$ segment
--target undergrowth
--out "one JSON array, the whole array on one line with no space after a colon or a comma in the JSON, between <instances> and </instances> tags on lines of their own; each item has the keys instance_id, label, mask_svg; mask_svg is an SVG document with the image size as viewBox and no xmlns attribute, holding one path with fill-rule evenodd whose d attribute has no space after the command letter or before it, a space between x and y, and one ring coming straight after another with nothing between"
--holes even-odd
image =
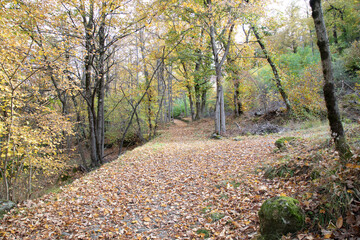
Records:
<instances>
[{"instance_id":1,"label":"undergrowth","mask_svg":"<svg viewBox=\"0 0 360 240\"><path fill-rule=\"evenodd\" d=\"M306 222L308 230L318 234L317 237L332 238L340 238L347 239L347 237L360 235L360 224L359 220L360 212L360 150L359 152L360 139L359 135L360 129L358 125L346 125L348 141L350 144L354 155L345 166L340 165L338 155L334 149L334 145L331 139L323 137L323 126L317 125L312 135L306 136L305 140L293 142L291 146L291 151L274 152L276 157L276 161L263 167L263 173L265 178L274 179L281 179L299 184L306 185L304 192L298 193L298 197L307 216Z\"/></svg>"}]
</instances>

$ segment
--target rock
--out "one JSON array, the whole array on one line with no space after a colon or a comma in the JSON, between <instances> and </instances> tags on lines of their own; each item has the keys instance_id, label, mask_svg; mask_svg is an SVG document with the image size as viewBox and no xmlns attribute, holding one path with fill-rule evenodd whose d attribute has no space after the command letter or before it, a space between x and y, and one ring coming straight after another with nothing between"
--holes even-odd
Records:
<instances>
[{"instance_id":1,"label":"rock","mask_svg":"<svg viewBox=\"0 0 360 240\"><path fill-rule=\"evenodd\" d=\"M260 125L256 125L256 127L251 130L250 129L251 134L256 135L263 135L267 134L283 132L285 129L279 126L272 124L268 122L265 123Z\"/></svg>"},{"instance_id":2,"label":"rock","mask_svg":"<svg viewBox=\"0 0 360 240\"><path fill-rule=\"evenodd\" d=\"M232 139L235 141L242 141L244 139L239 136Z\"/></svg>"},{"instance_id":3,"label":"rock","mask_svg":"<svg viewBox=\"0 0 360 240\"><path fill-rule=\"evenodd\" d=\"M263 240L276 240L280 239L282 235L286 235L288 233L293 233L301 230L304 225L305 221L305 216L301 208L296 204L300 203L297 200L290 197L285 197L282 196L269 199L264 202L259 212L260 224L260 232Z\"/></svg>"},{"instance_id":4,"label":"rock","mask_svg":"<svg viewBox=\"0 0 360 240\"><path fill-rule=\"evenodd\" d=\"M17 205L13 202L8 200L0 200L0 217L1 217L7 212L16 206Z\"/></svg>"},{"instance_id":5,"label":"rock","mask_svg":"<svg viewBox=\"0 0 360 240\"><path fill-rule=\"evenodd\" d=\"M222 139L222 136L215 133L213 134L212 134L211 138L214 139L218 140Z\"/></svg>"}]
</instances>

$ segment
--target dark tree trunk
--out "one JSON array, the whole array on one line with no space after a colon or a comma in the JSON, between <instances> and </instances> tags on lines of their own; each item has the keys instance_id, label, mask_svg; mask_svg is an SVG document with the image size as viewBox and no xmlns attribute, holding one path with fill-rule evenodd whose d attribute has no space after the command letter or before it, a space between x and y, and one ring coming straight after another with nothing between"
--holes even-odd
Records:
<instances>
[{"instance_id":1,"label":"dark tree trunk","mask_svg":"<svg viewBox=\"0 0 360 240\"><path fill-rule=\"evenodd\" d=\"M99 29L99 48L98 71L98 75L96 79L96 84L98 85L98 89L97 95L98 99L97 114L97 138L96 136L97 142L97 150L98 158L101 165L103 163L104 149L104 108L105 86L105 55L106 51L105 46L105 15L103 15L101 21ZM103 3L104 8L106 3Z\"/></svg>"},{"instance_id":2,"label":"dark tree trunk","mask_svg":"<svg viewBox=\"0 0 360 240\"><path fill-rule=\"evenodd\" d=\"M196 111L195 120L199 120L201 117L201 95L200 86L198 82L194 87L195 91L195 97L196 107Z\"/></svg>"},{"instance_id":3,"label":"dark tree trunk","mask_svg":"<svg viewBox=\"0 0 360 240\"><path fill-rule=\"evenodd\" d=\"M343 164L347 163L346 162L352 155L350 148L346 141L345 134L341 121L340 114L334 89L333 77L333 73L329 43L329 42L323 17L322 7L321 4L321 0L310 0L310 5L312 9L312 15L315 25L316 32L318 40L317 44L319 48L321 57L324 79L324 86L323 88L325 100L328 112L328 117L329 123L331 130L331 135L334 140L336 149L339 154Z\"/></svg>"},{"instance_id":4,"label":"dark tree trunk","mask_svg":"<svg viewBox=\"0 0 360 240\"><path fill-rule=\"evenodd\" d=\"M205 115L206 106L207 94L208 89L204 89L202 92L201 101L201 116L204 117L205 117L206 113Z\"/></svg>"},{"instance_id":5,"label":"dark tree trunk","mask_svg":"<svg viewBox=\"0 0 360 240\"><path fill-rule=\"evenodd\" d=\"M153 128L152 121L152 115L153 115L152 111L152 107L151 105L153 100L152 95L151 87L150 86L150 78L149 73L147 69L145 58L145 40L144 40L142 32L140 32L140 40L141 44L140 45L140 49L142 54L142 58L144 66L144 70L145 80L146 86L148 87L146 93L146 101L148 128L149 126L148 133L148 140L151 140Z\"/></svg>"},{"instance_id":6,"label":"dark tree trunk","mask_svg":"<svg viewBox=\"0 0 360 240\"><path fill-rule=\"evenodd\" d=\"M240 84L239 75L240 75L239 71L236 66L235 60L231 55L229 52L227 59L227 61L230 66L230 70L229 70L231 78L232 78L234 89L233 102L234 100L234 113L236 117L238 117L243 113L242 108L242 106L240 96L240 90L239 92Z\"/></svg>"},{"instance_id":7,"label":"dark tree trunk","mask_svg":"<svg viewBox=\"0 0 360 240\"><path fill-rule=\"evenodd\" d=\"M184 109L185 113L184 111L184 117L187 117L188 113L187 107L186 96L184 92L183 97L184 105Z\"/></svg>"},{"instance_id":8,"label":"dark tree trunk","mask_svg":"<svg viewBox=\"0 0 360 240\"><path fill-rule=\"evenodd\" d=\"M236 117L239 117L242 113L243 115L242 106L242 105L240 97L239 87L240 83L239 82L235 82L234 85L235 90L234 93L234 112Z\"/></svg>"},{"instance_id":9,"label":"dark tree trunk","mask_svg":"<svg viewBox=\"0 0 360 240\"><path fill-rule=\"evenodd\" d=\"M190 107L190 113L192 121L193 121L195 120L194 115L195 117L194 112L194 106L192 97L191 86L189 85L187 85L188 95Z\"/></svg>"},{"instance_id":10,"label":"dark tree trunk","mask_svg":"<svg viewBox=\"0 0 360 240\"><path fill-rule=\"evenodd\" d=\"M186 87L188 91L188 95L190 107L190 113L192 121L196 120L194 118L195 116L194 111L194 107L192 95L192 87L188 81L187 78L188 80L188 74L186 66L184 62L182 62L183 69L185 74L186 82Z\"/></svg>"},{"instance_id":11,"label":"dark tree trunk","mask_svg":"<svg viewBox=\"0 0 360 240\"><path fill-rule=\"evenodd\" d=\"M85 29L85 47L86 53L84 61L85 69L85 93L84 95L87 106L90 140L89 138L91 162L92 167L96 167L100 165L100 161L98 157L97 149L96 130L96 119L94 101L94 95L92 91L92 67L94 58L93 29L94 28L93 24L94 8L93 10L94 4L92 0L90 3L90 8L88 16L83 15L83 21Z\"/></svg>"},{"instance_id":12,"label":"dark tree trunk","mask_svg":"<svg viewBox=\"0 0 360 240\"><path fill-rule=\"evenodd\" d=\"M168 82L168 118L169 122L172 121L173 117L173 102L172 98L173 94L172 80L172 73L171 75L172 70L172 66L170 66L169 69Z\"/></svg>"},{"instance_id":13,"label":"dark tree trunk","mask_svg":"<svg viewBox=\"0 0 360 240\"><path fill-rule=\"evenodd\" d=\"M288 97L282 85L280 76L278 72L278 70L274 62L268 52L258 32L256 27L252 24L251 23L251 27L257 40L257 41L261 48L268 62L272 69L274 76L276 85L278 90L281 95L284 102L285 103L287 112L290 113L292 111L290 102L288 99Z\"/></svg>"}]
</instances>

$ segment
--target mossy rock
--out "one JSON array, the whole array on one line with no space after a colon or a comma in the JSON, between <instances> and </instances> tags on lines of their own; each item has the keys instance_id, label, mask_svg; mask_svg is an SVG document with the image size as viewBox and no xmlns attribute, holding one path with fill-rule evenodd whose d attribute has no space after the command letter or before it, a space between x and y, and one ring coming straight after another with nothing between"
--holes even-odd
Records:
<instances>
[{"instance_id":1,"label":"mossy rock","mask_svg":"<svg viewBox=\"0 0 360 240\"><path fill-rule=\"evenodd\" d=\"M213 134L212 134L211 138L217 140L221 140L223 137L220 135L215 133Z\"/></svg>"},{"instance_id":2,"label":"mossy rock","mask_svg":"<svg viewBox=\"0 0 360 240\"><path fill-rule=\"evenodd\" d=\"M4 214L16 206L17 205L13 202L8 200L0 200L0 218L2 218Z\"/></svg>"},{"instance_id":3,"label":"mossy rock","mask_svg":"<svg viewBox=\"0 0 360 240\"><path fill-rule=\"evenodd\" d=\"M290 197L279 196L266 200L261 207L260 211L259 211L261 239L268 240L276 240L280 239L282 235L285 235L289 233L294 233L302 229L304 225L305 221L305 216L301 208L296 204L300 204L297 200Z\"/></svg>"},{"instance_id":4,"label":"mossy rock","mask_svg":"<svg viewBox=\"0 0 360 240\"><path fill-rule=\"evenodd\" d=\"M286 144L289 143L294 143L297 138L295 137L282 137L275 141L275 145L278 149L282 151L286 150Z\"/></svg>"}]
</instances>

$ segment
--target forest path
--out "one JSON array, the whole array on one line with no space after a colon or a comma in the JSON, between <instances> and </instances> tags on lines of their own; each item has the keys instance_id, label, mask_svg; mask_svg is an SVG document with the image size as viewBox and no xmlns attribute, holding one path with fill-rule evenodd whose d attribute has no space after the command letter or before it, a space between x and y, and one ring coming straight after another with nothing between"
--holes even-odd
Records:
<instances>
[{"instance_id":1,"label":"forest path","mask_svg":"<svg viewBox=\"0 0 360 240\"><path fill-rule=\"evenodd\" d=\"M14 215L5 217L0 228L0 233L8 239L194 239L200 239L209 235L213 239L249 239L256 234L258 223L257 213L263 201L270 196L281 194L291 194L292 189L284 183L264 179L256 172L270 157L274 147L275 137L245 137L240 142L231 139L213 140L209 138L214 122L206 120L188 124L177 120L167 130L163 130L160 136L146 144L122 155L119 159L108 164L65 187L61 193L46 195L40 199L23 203Z\"/></svg>"}]
</instances>

